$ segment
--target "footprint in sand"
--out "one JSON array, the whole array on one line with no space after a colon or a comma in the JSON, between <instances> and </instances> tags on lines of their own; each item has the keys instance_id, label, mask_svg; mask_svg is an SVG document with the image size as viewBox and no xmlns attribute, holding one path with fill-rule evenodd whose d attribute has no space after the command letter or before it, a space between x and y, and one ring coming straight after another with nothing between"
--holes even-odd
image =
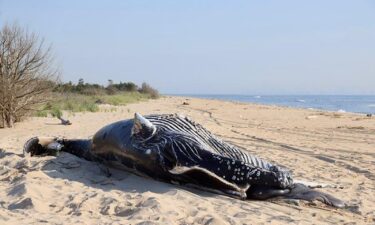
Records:
<instances>
[{"instance_id":1,"label":"footprint in sand","mask_svg":"<svg viewBox=\"0 0 375 225\"><path fill-rule=\"evenodd\" d=\"M20 184L13 186L8 193L8 195L15 196L21 196L25 194L26 192L26 188L25 183L20 183Z\"/></svg>"},{"instance_id":2,"label":"footprint in sand","mask_svg":"<svg viewBox=\"0 0 375 225\"><path fill-rule=\"evenodd\" d=\"M236 218L246 218L248 214L249 213L240 212L238 213L237 213L233 216Z\"/></svg>"},{"instance_id":3,"label":"footprint in sand","mask_svg":"<svg viewBox=\"0 0 375 225\"><path fill-rule=\"evenodd\" d=\"M209 215L198 218L194 221L195 224L208 225L225 225L229 224L227 223L226 222L215 217L209 216L207 216Z\"/></svg>"},{"instance_id":4,"label":"footprint in sand","mask_svg":"<svg viewBox=\"0 0 375 225\"><path fill-rule=\"evenodd\" d=\"M137 225L153 225L158 224L151 221L144 221L136 224Z\"/></svg>"},{"instance_id":5,"label":"footprint in sand","mask_svg":"<svg viewBox=\"0 0 375 225\"><path fill-rule=\"evenodd\" d=\"M115 210L115 215L121 217L127 217L132 216L136 214L140 211L140 208L130 207L132 208L126 207L116 207Z\"/></svg>"},{"instance_id":6,"label":"footprint in sand","mask_svg":"<svg viewBox=\"0 0 375 225\"><path fill-rule=\"evenodd\" d=\"M26 198L22 200L14 203L10 204L8 207L9 210L22 209L29 209L34 207L33 202L32 204L32 199L30 198Z\"/></svg>"},{"instance_id":7,"label":"footprint in sand","mask_svg":"<svg viewBox=\"0 0 375 225\"><path fill-rule=\"evenodd\" d=\"M100 209L100 213L103 215L107 215L112 214L111 212L113 208L113 205L117 203L117 200L113 198L105 198L103 199L102 199L100 204L102 207Z\"/></svg>"},{"instance_id":8,"label":"footprint in sand","mask_svg":"<svg viewBox=\"0 0 375 225\"><path fill-rule=\"evenodd\" d=\"M194 210L189 210L187 214L192 217L195 217L199 212L200 211L196 210L192 209Z\"/></svg>"},{"instance_id":9,"label":"footprint in sand","mask_svg":"<svg viewBox=\"0 0 375 225\"><path fill-rule=\"evenodd\" d=\"M156 199L155 197L149 197L149 198L143 201L139 202L136 206L137 207L141 207L154 209L158 209L160 208L160 204Z\"/></svg>"}]
</instances>

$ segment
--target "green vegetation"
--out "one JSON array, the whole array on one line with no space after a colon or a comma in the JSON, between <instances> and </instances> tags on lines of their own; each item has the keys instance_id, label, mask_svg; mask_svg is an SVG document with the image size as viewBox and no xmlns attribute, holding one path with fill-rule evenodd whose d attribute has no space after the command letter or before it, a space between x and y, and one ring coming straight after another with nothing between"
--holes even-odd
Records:
<instances>
[{"instance_id":1,"label":"green vegetation","mask_svg":"<svg viewBox=\"0 0 375 225\"><path fill-rule=\"evenodd\" d=\"M143 82L140 88L135 84L131 82L124 82L126 83L121 82L117 84L112 81L113 80L108 80L108 85L105 87L102 85L97 84L85 83L82 78L78 80L78 84L73 84L72 82L64 83L59 84L55 87L54 92L63 93L72 93L91 96L98 95L115 95L119 93L137 93L137 92L149 95L149 97L154 98L159 98L159 92L148 84Z\"/></svg>"},{"instance_id":2,"label":"green vegetation","mask_svg":"<svg viewBox=\"0 0 375 225\"><path fill-rule=\"evenodd\" d=\"M125 105L127 104L145 100L153 98L150 94L137 92L124 92L126 93L112 95L108 95L98 96L97 98L98 100L96 101L101 101L105 104L116 105L114 106L121 105Z\"/></svg>"},{"instance_id":3,"label":"green vegetation","mask_svg":"<svg viewBox=\"0 0 375 225\"><path fill-rule=\"evenodd\" d=\"M55 87L51 100L40 107L40 109L36 111L35 116L41 117L45 117L49 115L56 117L62 116L62 111L64 110L72 112L95 112L99 111L99 104L107 104L116 106L121 105L158 98L159 94L156 89L145 83L143 83L141 88L140 88L132 82L115 84L110 80L107 87L95 84L84 83L81 78L76 86L72 82L60 84ZM111 109L112 112L115 109Z\"/></svg>"}]
</instances>

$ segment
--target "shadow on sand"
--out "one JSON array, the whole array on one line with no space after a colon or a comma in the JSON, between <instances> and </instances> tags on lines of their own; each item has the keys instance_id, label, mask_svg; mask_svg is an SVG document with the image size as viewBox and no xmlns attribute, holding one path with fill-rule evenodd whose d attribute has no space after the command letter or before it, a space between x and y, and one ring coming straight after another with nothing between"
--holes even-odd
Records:
<instances>
[{"instance_id":1,"label":"shadow on sand","mask_svg":"<svg viewBox=\"0 0 375 225\"><path fill-rule=\"evenodd\" d=\"M55 178L62 179L74 182L80 182L86 186L105 191L117 190L126 193L139 193L150 192L159 194L163 194L167 193L171 194L176 192L176 189L184 190L203 197L211 197L216 196L216 194L203 191L189 187L171 184L149 178L141 177L130 172L106 166L100 163L87 161L77 157L68 153L61 153L60 155L46 162L42 167L42 171L51 178Z\"/></svg>"}]
</instances>

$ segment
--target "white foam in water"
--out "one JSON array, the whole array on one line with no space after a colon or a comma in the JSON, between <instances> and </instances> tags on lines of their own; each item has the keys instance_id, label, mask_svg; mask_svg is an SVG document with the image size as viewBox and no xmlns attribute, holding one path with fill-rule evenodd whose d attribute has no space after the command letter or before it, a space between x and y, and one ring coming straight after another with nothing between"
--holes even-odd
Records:
<instances>
[{"instance_id":1,"label":"white foam in water","mask_svg":"<svg viewBox=\"0 0 375 225\"><path fill-rule=\"evenodd\" d=\"M297 102L305 103L306 101L302 99L298 99Z\"/></svg>"},{"instance_id":2,"label":"white foam in water","mask_svg":"<svg viewBox=\"0 0 375 225\"><path fill-rule=\"evenodd\" d=\"M261 98L261 96L257 95L259 96L254 96L254 98Z\"/></svg>"},{"instance_id":3,"label":"white foam in water","mask_svg":"<svg viewBox=\"0 0 375 225\"><path fill-rule=\"evenodd\" d=\"M375 104L369 104L366 106L373 108L375 108Z\"/></svg>"},{"instance_id":4,"label":"white foam in water","mask_svg":"<svg viewBox=\"0 0 375 225\"><path fill-rule=\"evenodd\" d=\"M343 113L347 112L346 111L342 109L340 109L336 112Z\"/></svg>"}]
</instances>

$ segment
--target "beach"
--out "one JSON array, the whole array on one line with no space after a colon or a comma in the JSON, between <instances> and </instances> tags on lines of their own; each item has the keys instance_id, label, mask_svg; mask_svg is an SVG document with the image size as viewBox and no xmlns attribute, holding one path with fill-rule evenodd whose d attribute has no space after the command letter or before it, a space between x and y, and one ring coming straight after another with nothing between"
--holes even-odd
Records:
<instances>
[{"instance_id":1,"label":"beach","mask_svg":"<svg viewBox=\"0 0 375 225\"><path fill-rule=\"evenodd\" d=\"M103 105L98 113L67 113L63 115L74 124L63 127L56 118L29 118L10 129L0 129L0 212L0 224L212 224L375 224L375 117L367 117L362 114L330 112L255 104L183 97L167 97L121 106ZM345 201L349 206L345 209L335 209L319 203L309 203L301 201L274 200L270 201L245 201L189 188L160 182L138 176L93 162L89 162L67 153L62 153L58 156L23 158L22 153L23 144L30 138L36 136L55 136L69 138L90 138L99 129L105 125L119 120L133 118L135 111L144 114L164 114L177 113L188 116L205 127L219 137L249 152L267 160L287 167L292 171L296 180L310 181L325 184L321 191L331 194Z\"/></svg>"}]
</instances>

